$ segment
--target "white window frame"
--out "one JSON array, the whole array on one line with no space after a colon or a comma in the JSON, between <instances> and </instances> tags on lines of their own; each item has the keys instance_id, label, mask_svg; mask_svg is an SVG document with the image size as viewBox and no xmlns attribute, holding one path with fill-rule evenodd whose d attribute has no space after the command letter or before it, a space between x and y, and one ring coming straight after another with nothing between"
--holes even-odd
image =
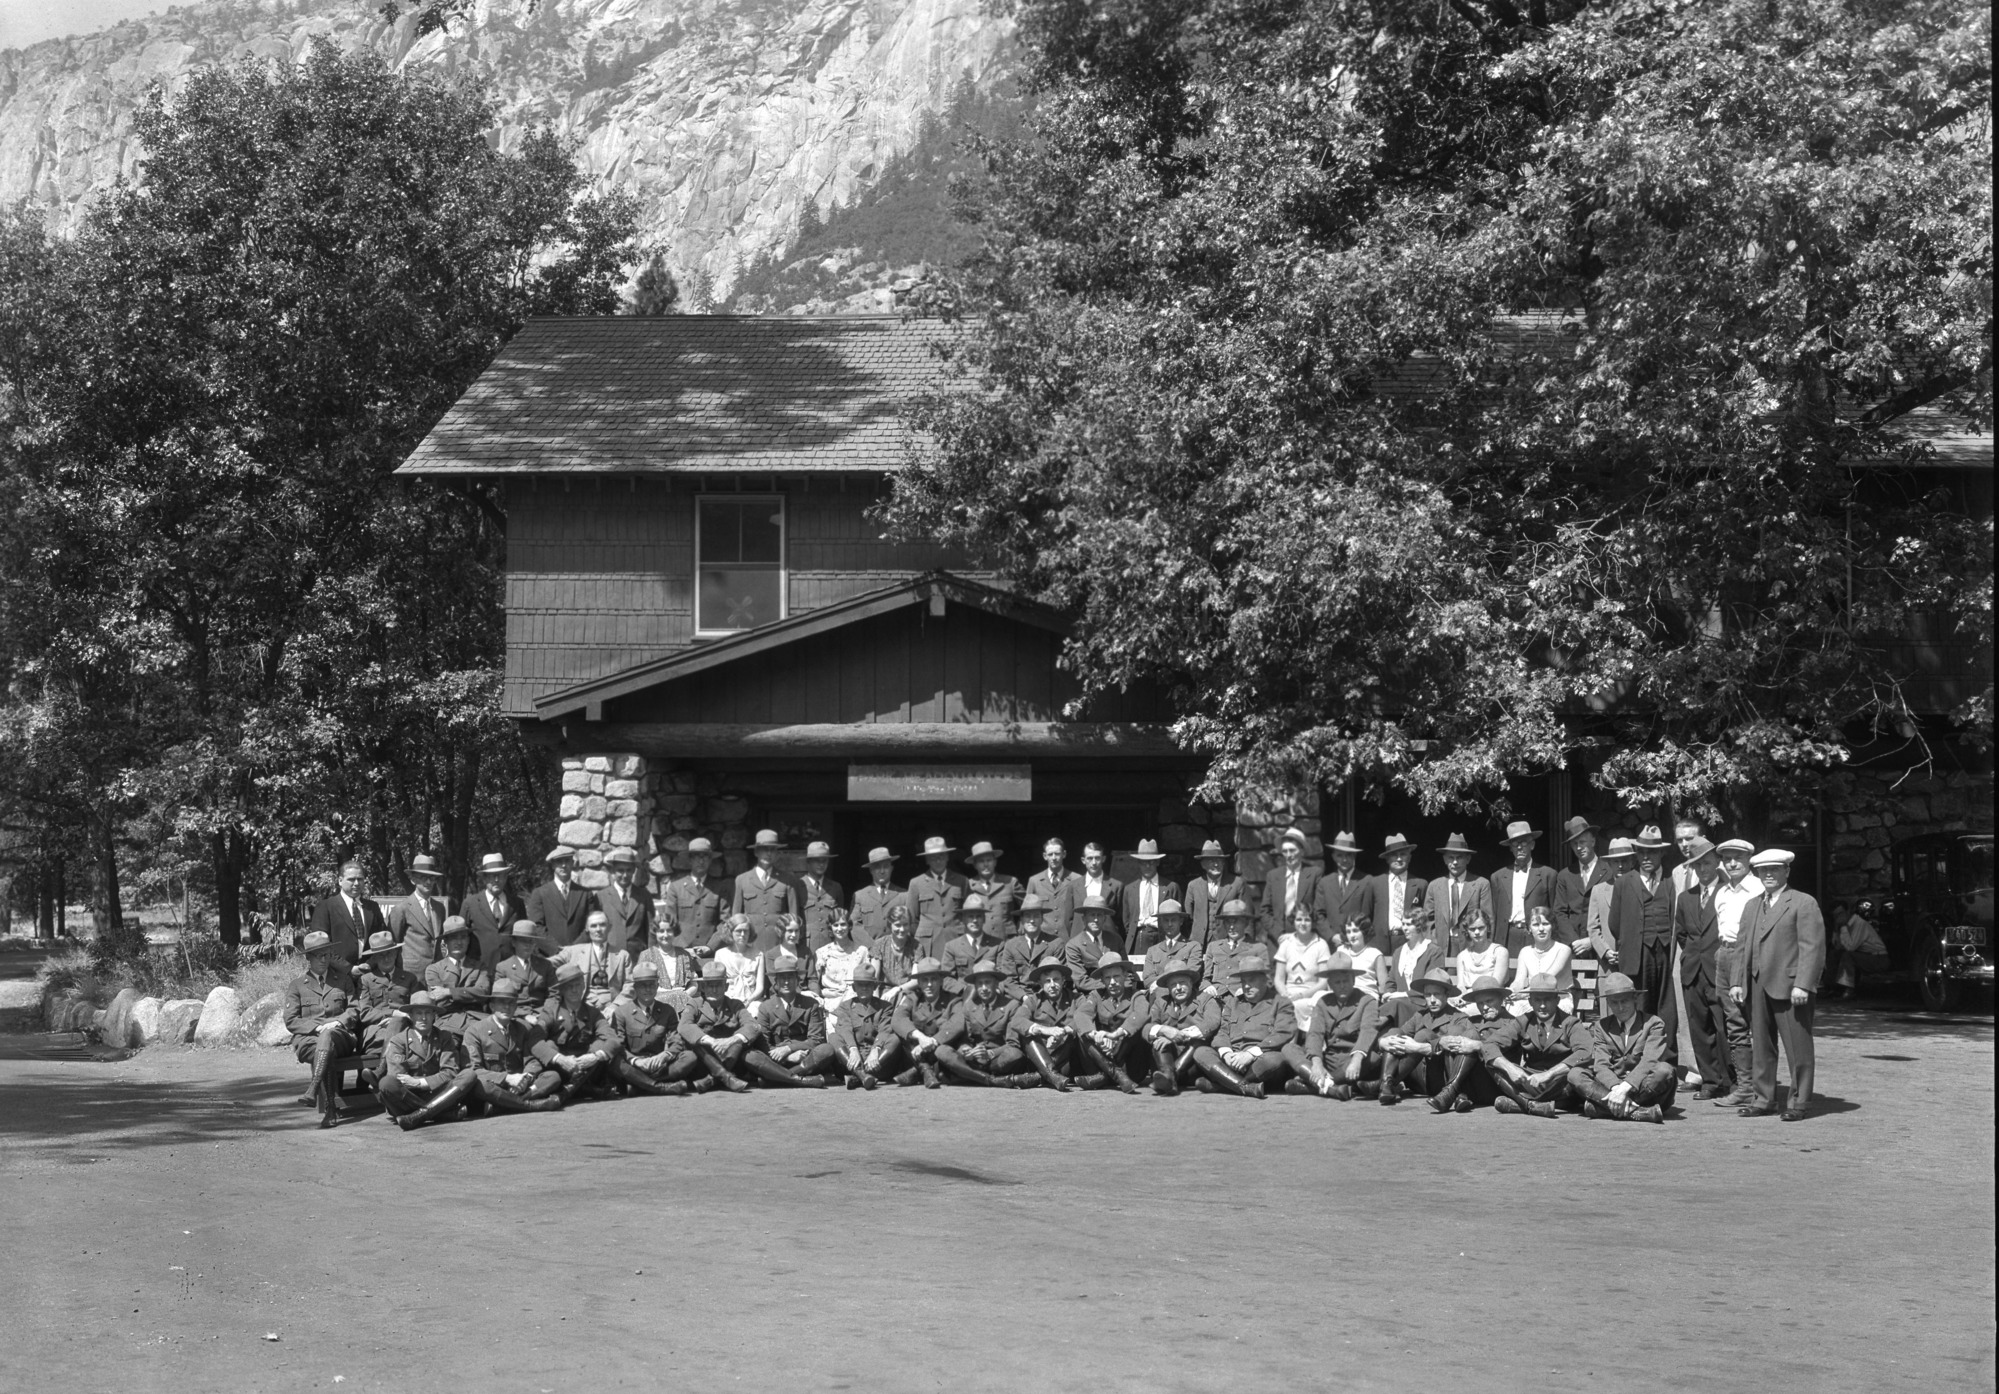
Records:
<instances>
[{"instance_id":1,"label":"white window frame","mask_svg":"<svg viewBox=\"0 0 1999 1394\"><path fill-rule=\"evenodd\" d=\"M702 629L701 624L701 574L703 569L701 512L703 502L711 500L741 503L762 499L772 500L777 507L779 531L778 590L778 614L771 624L789 617L789 520L787 496L780 492L708 492L696 494L693 524L694 537L693 616L693 636L697 639L720 639L753 632L762 625L747 629Z\"/></svg>"}]
</instances>

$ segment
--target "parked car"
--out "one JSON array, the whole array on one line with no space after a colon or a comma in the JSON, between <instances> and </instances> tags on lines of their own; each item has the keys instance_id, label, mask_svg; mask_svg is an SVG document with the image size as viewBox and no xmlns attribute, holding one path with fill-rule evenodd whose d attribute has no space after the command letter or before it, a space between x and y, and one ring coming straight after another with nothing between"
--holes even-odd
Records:
<instances>
[{"instance_id":1,"label":"parked car","mask_svg":"<svg viewBox=\"0 0 1999 1394\"><path fill-rule=\"evenodd\" d=\"M1948 1011L1990 1005L1994 978L1992 950L1994 837L1989 834L1928 834L1904 840L1892 849L1893 897L1884 904L1879 928L1892 961L1916 982L1927 1010Z\"/></svg>"}]
</instances>

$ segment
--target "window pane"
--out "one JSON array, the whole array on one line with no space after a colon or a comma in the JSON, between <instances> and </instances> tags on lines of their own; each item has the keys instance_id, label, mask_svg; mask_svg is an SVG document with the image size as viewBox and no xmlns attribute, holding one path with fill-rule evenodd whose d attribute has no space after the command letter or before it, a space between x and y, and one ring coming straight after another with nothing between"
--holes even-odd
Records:
<instances>
[{"instance_id":1,"label":"window pane","mask_svg":"<svg viewBox=\"0 0 1999 1394\"><path fill-rule=\"evenodd\" d=\"M782 562L782 500L774 498L744 500L739 506L740 542L739 560L746 563L761 563L775 566Z\"/></svg>"},{"instance_id":2,"label":"window pane","mask_svg":"<svg viewBox=\"0 0 1999 1394\"><path fill-rule=\"evenodd\" d=\"M783 573L775 568L712 567L704 565L700 576L697 628L706 631L746 629L774 622L781 617L780 594Z\"/></svg>"},{"instance_id":3,"label":"window pane","mask_svg":"<svg viewBox=\"0 0 1999 1394\"><path fill-rule=\"evenodd\" d=\"M741 560L739 505L733 500L702 499L699 505L700 548L703 563L729 564Z\"/></svg>"}]
</instances>

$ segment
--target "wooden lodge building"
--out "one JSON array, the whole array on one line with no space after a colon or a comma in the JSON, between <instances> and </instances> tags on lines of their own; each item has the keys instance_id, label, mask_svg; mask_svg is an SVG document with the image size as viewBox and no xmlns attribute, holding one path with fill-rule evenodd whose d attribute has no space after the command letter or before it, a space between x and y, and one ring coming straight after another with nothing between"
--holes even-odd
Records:
<instances>
[{"instance_id":1,"label":"wooden lodge building","mask_svg":"<svg viewBox=\"0 0 1999 1394\"><path fill-rule=\"evenodd\" d=\"M919 443L903 419L905 404L940 380L943 323L895 317L662 317L538 318L523 328L400 468L401 474L499 482L507 520L505 711L563 758L558 834L593 884L611 847L635 846L661 877L696 834L725 849L716 877L743 870L755 829L779 828L794 858L813 837L833 844L836 880L857 889L867 848L885 844L899 855L898 880L918 872L921 840L940 833L961 849L982 838L1006 850L1000 868L1025 880L1047 835L1119 849L1157 835L1183 882L1203 839L1232 847L1252 885L1284 824L1352 828L1368 847L1399 830L1432 847L1454 828L1491 850L1480 871L1502 864L1498 825L1522 815L1544 830L1543 856L1562 865L1558 827L1578 809L1617 829L1636 825L1574 771L1520 780L1485 828L1466 818L1423 818L1411 804L1356 799L1351 790L1301 791L1268 807L1200 808L1185 802L1201 768L1168 739L1169 714L1152 693L1130 693L1065 722L1077 684L1055 664L1068 618L1010 593L947 548L886 542L868 512ZM1892 741L1884 764L1837 776L1831 808L1770 811L1769 825L1749 835L1800 849L1799 883L1845 893L1880 882L1889 840L1929 828L1991 828L1990 764L1974 754L1907 780ZM1944 712L1990 681L1991 657L1940 641L1911 641L1908 666L1931 711ZM1976 515L1991 518L1991 437L1940 436L1935 474Z\"/></svg>"}]
</instances>

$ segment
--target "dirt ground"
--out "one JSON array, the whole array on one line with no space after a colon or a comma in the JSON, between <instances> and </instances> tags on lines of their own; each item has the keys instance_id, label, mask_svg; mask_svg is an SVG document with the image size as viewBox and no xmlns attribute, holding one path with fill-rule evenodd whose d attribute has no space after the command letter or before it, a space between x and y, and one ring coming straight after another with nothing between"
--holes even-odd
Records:
<instances>
[{"instance_id":1,"label":"dirt ground","mask_svg":"<svg viewBox=\"0 0 1999 1394\"><path fill-rule=\"evenodd\" d=\"M0 1037L0 1388L11 1390L1005 1390L1630 1389L1991 1390L1994 1382L1994 1059L1992 1022L1922 1018L1896 1005L1825 1008L1820 1036L1821 1113L1802 1124L1744 1119L1692 1101L1666 1126L1476 1115L1437 1117L1418 1106L907 1089L632 1101L401 1133L378 1117L323 1133L295 1106L303 1074L284 1054L153 1050L121 1062L91 1062L47 1037Z\"/></svg>"}]
</instances>

